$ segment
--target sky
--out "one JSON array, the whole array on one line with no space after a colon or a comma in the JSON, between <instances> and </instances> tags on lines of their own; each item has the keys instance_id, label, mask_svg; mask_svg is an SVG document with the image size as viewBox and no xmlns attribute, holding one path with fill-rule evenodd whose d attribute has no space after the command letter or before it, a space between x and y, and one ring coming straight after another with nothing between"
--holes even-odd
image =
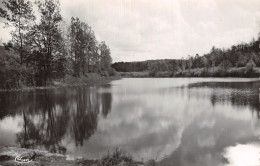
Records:
<instances>
[{"instance_id":1,"label":"sky","mask_svg":"<svg viewBox=\"0 0 260 166\"><path fill-rule=\"evenodd\" d=\"M95 33L98 41L105 41L110 48L113 62L126 61L140 61L152 59L170 59L185 58L189 55L193 56L196 54L202 55L209 52L213 45L219 48L227 48L232 45L244 42L248 42L257 37L260 30L260 0L73 0L60 0L61 12L64 20L69 24L71 16L77 17L91 26ZM4 20L0 18L0 39L4 42L10 40L9 29L3 28L4 24Z\"/></svg>"}]
</instances>

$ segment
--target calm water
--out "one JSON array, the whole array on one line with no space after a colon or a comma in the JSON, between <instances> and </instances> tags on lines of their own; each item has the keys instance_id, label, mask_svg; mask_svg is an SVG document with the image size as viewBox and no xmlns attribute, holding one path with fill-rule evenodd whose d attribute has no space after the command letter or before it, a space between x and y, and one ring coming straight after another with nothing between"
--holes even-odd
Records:
<instances>
[{"instance_id":1,"label":"calm water","mask_svg":"<svg viewBox=\"0 0 260 166\"><path fill-rule=\"evenodd\" d=\"M39 90L31 92L0 92L0 146L14 146L46 149L52 152L64 153L89 158L100 158L105 154L118 148L131 154L138 160L156 159L163 166L175 165L182 166L191 165L195 166L240 165L259 165L260 151L260 114L259 93L260 81L256 79L234 79L228 78L224 79L214 78L166 78L162 79L150 78L128 78L115 81L105 85L87 88L72 88L49 90Z\"/></svg>"}]
</instances>

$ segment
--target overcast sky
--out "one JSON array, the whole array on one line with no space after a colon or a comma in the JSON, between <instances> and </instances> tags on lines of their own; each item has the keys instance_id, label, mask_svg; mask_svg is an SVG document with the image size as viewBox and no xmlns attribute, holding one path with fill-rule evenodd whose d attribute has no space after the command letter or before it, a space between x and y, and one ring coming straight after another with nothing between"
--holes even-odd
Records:
<instances>
[{"instance_id":1,"label":"overcast sky","mask_svg":"<svg viewBox=\"0 0 260 166\"><path fill-rule=\"evenodd\" d=\"M260 0L73 0L60 0L62 17L69 24L71 16L78 17L90 25L95 32L96 36L99 41L105 41L110 48L112 57L114 62L121 61L136 61L152 59L169 59L185 57L189 55L208 53L213 45L222 48L226 48L241 42L248 42L260 32ZM4 43L11 38L7 29L2 28L4 24L0 22L0 37Z\"/></svg>"}]
</instances>

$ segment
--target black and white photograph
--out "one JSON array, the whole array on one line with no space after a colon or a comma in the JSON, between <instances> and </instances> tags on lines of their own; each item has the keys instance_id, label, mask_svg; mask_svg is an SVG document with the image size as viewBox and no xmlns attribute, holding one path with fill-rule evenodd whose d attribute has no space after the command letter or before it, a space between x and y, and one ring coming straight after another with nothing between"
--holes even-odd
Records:
<instances>
[{"instance_id":1,"label":"black and white photograph","mask_svg":"<svg viewBox=\"0 0 260 166\"><path fill-rule=\"evenodd\" d=\"M0 166L260 166L260 0L0 0Z\"/></svg>"}]
</instances>

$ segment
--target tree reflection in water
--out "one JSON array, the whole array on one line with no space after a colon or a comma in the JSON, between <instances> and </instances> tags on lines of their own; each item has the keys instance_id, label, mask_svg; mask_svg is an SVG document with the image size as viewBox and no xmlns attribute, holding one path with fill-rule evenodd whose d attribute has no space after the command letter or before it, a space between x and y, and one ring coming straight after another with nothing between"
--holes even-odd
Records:
<instances>
[{"instance_id":1,"label":"tree reflection in water","mask_svg":"<svg viewBox=\"0 0 260 166\"><path fill-rule=\"evenodd\" d=\"M102 93L101 96L101 100L102 100L101 104L102 108L101 108L103 116L106 118L107 116L111 111L111 108L112 104L111 106L112 100L111 93Z\"/></svg>"},{"instance_id":2,"label":"tree reflection in water","mask_svg":"<svg viewBox=\"0 0 260 166\"><path fill-rule=\"evenodd\" d=\"M107 117L111 109L112 96L111 93L98 93L97 88L74 88L72 89L40 90L33 92L0 93L0 95L2 110L0 114L1 119L7 116L13 116L18 115L23 118L22 130L16 134L17 138L16 140L19 145L24 148L34 148L45 149L55 153L66 153L66 149L64 145L62 145L62 141L67 135L75 141L76 146L84 144L84 140L89 139L95 132L97 128L99 114L102 113L103 117Z\"/></svg>"},{"instance_id":3,"label":"tree reflection in water","mask_svg":"<svg viewBox=\"0 0 260 166\"><path fill-rule=\"evenodd\" d=\"M97 127L97 119L99 112L99 99L97 93L91 93L87 91L79 91L74 99L74 102L78 104L75 105L76 108L74 112L73 110L72 116L72 120L73 119L71 132L74 138L76 146L77 145L81 145L82 147L84 139L88 139L91 135L93 135Z\"/></svg>"},{"instance_id":4,"label":"tree reflection in water","mask_svg":"<svg viewBox=\"0 0 260 166\"><path fill-rule=\"evenodd\" d=\"M207 88L211 89L211 93L209 93L210 100L213 106L214 105L218 103L222 103L222 104L227 102L232 104L233 106L240 107L244 107L249 106L251 111L256 111L259 119L260 117L260 106L259 101L260 103L259 94L260 81L256 81L254 82L203 82L191 84L189 85L189 89L196 88ZM201 94L196 93L192 94L197 96L195 97L201 97Z\"/></svg>"}]
</instances>

